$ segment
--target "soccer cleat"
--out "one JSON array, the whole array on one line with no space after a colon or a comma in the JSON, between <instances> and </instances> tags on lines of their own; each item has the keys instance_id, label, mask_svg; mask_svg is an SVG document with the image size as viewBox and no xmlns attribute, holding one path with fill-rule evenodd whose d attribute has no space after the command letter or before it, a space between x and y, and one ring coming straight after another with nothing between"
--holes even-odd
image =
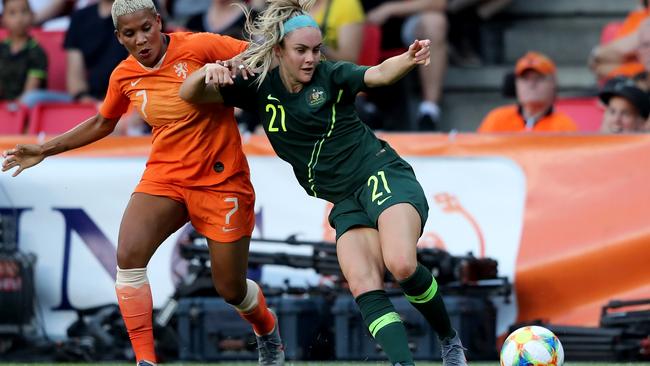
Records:
<instances>
[{"instance_id":1,"label":"soccer cleat","mask_svg":"<svg viewBox=\"0 0 650 366\"><path fill-rule=\"evenodd\" d=\"M443 363L443 366L466 366L467 362L464 353L465 349L462 345L461 341L457 333L454 337L446 338L441 341L441 355Z\"/></svg>"},{"instance_id":2,"label":"soccer cleat","mask_svg":"<svg viewBox=\"0 0 650 366\"><path fill-rule=\"evenodd\" d=\"M285 361L284 346L283 346L279 331L279 324L277 320L277 317L273 311L269 310L275 319L275 325L273 330L270 334L261 336L256 336L259 354L259 365L266 366L275 365L280 366L284 365Z\"/></svg>"},{"instance_id":3,"label":"soccer cleat","mask_svg":"<svg viewBox=\"0 0 650 366\"><path fill-rule=\"evenodd\" d=\"M156 364L152 362L144 360L142 360L137 363L137 366L156 366Z\"/></svg>"}]
</instances>

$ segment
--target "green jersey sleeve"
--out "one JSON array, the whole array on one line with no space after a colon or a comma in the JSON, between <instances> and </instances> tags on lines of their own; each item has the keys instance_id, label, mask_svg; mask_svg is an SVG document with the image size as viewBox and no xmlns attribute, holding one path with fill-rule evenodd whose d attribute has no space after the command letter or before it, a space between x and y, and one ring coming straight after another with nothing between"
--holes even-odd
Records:
<instances>
[{"instance_id":1,"label":"green jersey sleeve","mask_svg":"<svg viewBox=\"0 0 650 366\"><path fill-rule=\"evenodd\" d=\"M247 80L244 80L241 76L237 76L232 85L221 87L220 89L225 105L250 110L255 110L257 103L257 92L256 94L257 84L254 77Z\"/></svg>"},{"instance_id":2,"label":"green jersey sleeve","mask_svg":"<svg viewBox=\"0 0 650 366\"><path fill-rule=\"evenodd\" d=\"M331 65L331 71L330 71L334 84L348 91L353 95L355 95L359 92L367 89L364 79L365 74L369 67L367 66L361 66L348 62L340 61Z\"/></svg>"}]
</instances>

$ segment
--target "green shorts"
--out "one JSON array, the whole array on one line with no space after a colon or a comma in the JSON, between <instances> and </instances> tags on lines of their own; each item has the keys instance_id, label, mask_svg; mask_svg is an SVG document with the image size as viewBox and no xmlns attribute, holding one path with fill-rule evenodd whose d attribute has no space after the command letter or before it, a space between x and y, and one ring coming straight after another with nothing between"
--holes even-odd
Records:
<instances>
[{"instance_id":1,"label":"green shorts","mask_svg":"<svg viewBox=\"0 0 650 366\"><path fill-rule=\"evenodd\" d=\"M410 165L404 161L400 159L386 165L366 179L366 183L357 188L352 194L334 205L329 216L329 222L336 231L336 239L350 229L356 227L367 227L376 229L379 216L387 208L399 203L409 203L417 209L421 219L422 231L427 219L429 209L425 194Z\"/></svg>"}]
</instances>

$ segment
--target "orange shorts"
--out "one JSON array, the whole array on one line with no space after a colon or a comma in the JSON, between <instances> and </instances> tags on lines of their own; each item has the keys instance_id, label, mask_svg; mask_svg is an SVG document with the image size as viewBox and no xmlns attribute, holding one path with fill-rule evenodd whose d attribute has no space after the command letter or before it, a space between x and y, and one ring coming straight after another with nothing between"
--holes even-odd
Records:
<instances>
[{"instance_id":1,"label":"orange shorts","mask_svg":"<svg viewBox=\"0 0 650 366\"><path fill-rule=\"evenodd\" d=\"M241 173L233 176L215 186L201 187L186 187L168 183L164 183L148 180L141 180L134 192L146 193L152 195L168 197L185 205L189 215L189 219L196 230L208 238L218 242L228 243L236 241L246 236L251 236L255 223L255 214L254 210L255 194L251 183L248 174Z\"/></svg>"}]
</instances>

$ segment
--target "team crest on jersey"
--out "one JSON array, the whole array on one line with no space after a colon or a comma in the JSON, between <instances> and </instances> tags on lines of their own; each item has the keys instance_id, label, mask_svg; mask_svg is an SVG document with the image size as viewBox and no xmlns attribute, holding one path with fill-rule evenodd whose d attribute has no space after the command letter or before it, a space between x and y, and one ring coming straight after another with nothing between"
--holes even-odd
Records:
<instances>
[{"instance_id":1,"label":"team crest on jersey","mask_svg":"<svg viewBox=\"0 0 650 366\"><path fill-rule=\"evenodd\" d=\"M310 91L306 93L307 101L308 105L313 108L319 107L325 103L326 97L325 90L321 87L312 87Z\"/></svg>"},{"instance_id":2,"label":"team crest on jersey","mask_svg":"<svg viewBox=\"0 0 650 366\"><path fill-rule=\"evenodd\" d=\"M174 69L178 77L180 77L183 79L187 79L188 67L186 62L179 62L178 64L174 65Z\"/></svg>"}]
</instances>

